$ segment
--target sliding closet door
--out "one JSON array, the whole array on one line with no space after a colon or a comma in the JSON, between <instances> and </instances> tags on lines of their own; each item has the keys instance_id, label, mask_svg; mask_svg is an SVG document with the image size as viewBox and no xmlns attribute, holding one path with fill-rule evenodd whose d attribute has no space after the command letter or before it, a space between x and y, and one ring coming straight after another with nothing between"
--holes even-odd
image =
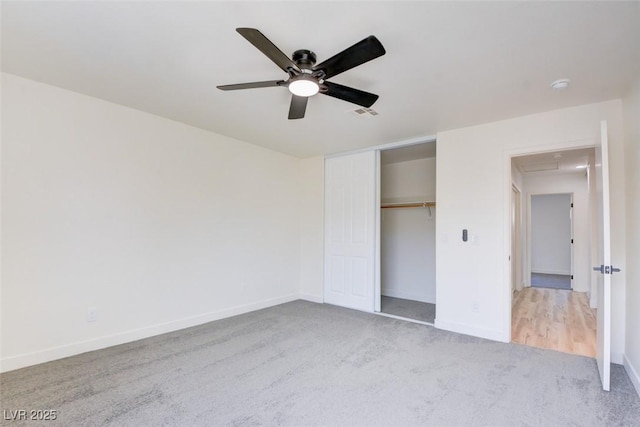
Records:
<instances>
[{"instance_id":1,"label":"sliding closet door","mask_svg":"<svg viewBox=\"0 0 640 427\"><path fill-rule=\"evenodd\" d=\"M375 188L376 153L373 151L327 159L325 163L325 256L324 279L324 302L365 311L374 311L374 291L375 221L376 210Z\"/></svg>"}]
</instances>

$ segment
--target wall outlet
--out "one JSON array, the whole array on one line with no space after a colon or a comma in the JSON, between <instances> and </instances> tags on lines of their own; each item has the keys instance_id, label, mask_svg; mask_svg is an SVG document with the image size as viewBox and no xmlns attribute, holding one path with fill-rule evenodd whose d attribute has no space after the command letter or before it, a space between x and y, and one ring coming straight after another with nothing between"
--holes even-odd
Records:
<instances>
[{"instance_id":1,"label":"wall outlet","mask_svg":"<svg viewBox=\"0 0 640 427\"><path fill-rule=\"evenodd\" d=\"M93 322L97 321L97 308L95 307L89 307L87 310L87 322Z\"/></svg>"}]
</instances>

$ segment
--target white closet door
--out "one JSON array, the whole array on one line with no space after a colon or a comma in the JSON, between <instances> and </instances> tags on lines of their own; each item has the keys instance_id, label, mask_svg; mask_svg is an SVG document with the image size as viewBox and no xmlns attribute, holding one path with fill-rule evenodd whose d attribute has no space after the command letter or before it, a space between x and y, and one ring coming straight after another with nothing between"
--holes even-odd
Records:
<instances>
[{"instance_id":1,"label":"white closet door","mask_svg":"<svg viewBox=\"0 0 640 427\"><path fill-rule=\"evenodd\" d=\"M327 159L325 163L325 255L324 278L324 299L326 303L367 311L374 311L374 291L375 221L376 208L375 203L375 185L376 153L372 151Z\"/></svg>"}]
</instances>

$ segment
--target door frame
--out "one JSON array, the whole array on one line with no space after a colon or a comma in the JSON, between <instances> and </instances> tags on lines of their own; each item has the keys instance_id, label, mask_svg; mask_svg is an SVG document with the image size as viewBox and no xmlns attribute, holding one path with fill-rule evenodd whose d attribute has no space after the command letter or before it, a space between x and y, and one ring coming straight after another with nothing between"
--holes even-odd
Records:
<instances>
[{"instance_id":1,"label":"door frame","mask_svg":"<svg viewBox=\"0 0 640 427\"><path fill-rule=\"evenodd\" d=\"M376 151L376 165L375 202L376 206L375 231L374 282L374 312L379 313L381 312L381 265L382 261L381 256L381 203L381 148Z\"/></svg>"},{"instance_id":2,"label":"door frame","mask_svg":"<svg viewBox=\"0 0 640 427\"><path fill-rule=\"evenodd\" d=\"M561 141L552 144L536 145L514 149L503 150L503 222L504 226L503 231L505 237L503 248L503 258L504 262L503 275L502 308L503 306L502 322L505 333L505 342L512 342L512 303L511 280L512 275L510 258L512 237L511 228L511 195L513 182L512 177L512 158L522 156L559 151L588 148L595 148L599 141L594 137L580 139Z\"/></svg>"},{"instance_id":3,"label":"door frame","mask_svg":"<svg viewBox=\"0 0 640 427\"><path fill-rule=\"evenodd\" d=\"M381 224L380 206L381 200L381 165L380 156L381 151L421 144L436 142L436 135L417 138L394 142L337 153L331 154L325 156L325 183L324 228L323 243L324 247L323 262L323 302L328 303L326 296L327 277L327 246L326 187L326 161L330 159L373 151L375 154L375 185L374 192L375 214L374 223L373 274L373 296L372 309L367 311L375 313L380 313L381 305L381 269L380 248L381 242L380 238ZM414 321L417 323L424 323L419 321Z\"/></svg>"},{"instance_id":4,"label":"door frame","mask_svg":"<svg viewBox=\"0 0 640 427\"><path fill-rule=\"evenodd\" d=\"M382 271L381 248L381 183L382 175L381 166L381 152L392 149L437 142L436 136L414 139L402 142L397 142L374 147L370 148L376 151L376 192L375 197L376 209L375 228L376 232L375 243L376 247L375 252L374 293L374 313L381 313L381 283ZM414 321L418 323L430 324L420 321Z\"/></svg>"},{"instance_id":5,"label":"door frame","mask_svg":"<svg viewBox=\"0 0 640 427\"><path fill-rule=\"evenodd\" d=\"M512 199L511 201L513 213L512 213L515 217L512 221L511 231L512 233L510 237L511 241L511 280L512 292L522 290L524 284L522 270L523 270L522 255L522 227L523 223L522 218L522 191L515 182L512 182Z\"/></svg>"}]
</instances>

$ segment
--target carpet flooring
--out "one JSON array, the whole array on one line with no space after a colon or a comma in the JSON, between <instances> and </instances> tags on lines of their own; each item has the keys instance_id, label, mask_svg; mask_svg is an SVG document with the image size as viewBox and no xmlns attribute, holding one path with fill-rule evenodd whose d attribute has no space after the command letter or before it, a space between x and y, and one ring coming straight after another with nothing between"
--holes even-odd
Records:
<instances>
[{"instance_id":1,"label":"carpet flooring","mask_svg":"<svg viewBox=\"0 0 640 427\"><path fill-rule=\"evenodd\" d=\"M156 426L165 425L188 426L426 426L637 426L640 419L640 400L622 366L612 366L612 392L602 392L594 359L512 344L499 343L438 330L432 327L332 306L297 301L151 338L1 374L0 379L2 410L57 410L57 420L30 424L54 426ZM26 423L2 420L3 425L18 426Z\"/></svg>"},{"instance_id":2,"label":"carpet flooring","mask_svg":"<svg viewBox=\"0 0 640 427\"><path fill-rule=\"evenodd\" d=\"M547 274L539 273L535 273L531 272L531 283L532 287L571 290L571 280L570 275Z\"/></svg>"},{"instance_id":3,"label":"carpet flooring","mask_svg":"<svg viewBox=\"0 0 640 427\"><path fill-rule=\"evenodd\" d=\"M433 324L435 321L435 304L386 296L381 296L381 312L398 316L430 323Z\"/></svg>"}]
</instances>

